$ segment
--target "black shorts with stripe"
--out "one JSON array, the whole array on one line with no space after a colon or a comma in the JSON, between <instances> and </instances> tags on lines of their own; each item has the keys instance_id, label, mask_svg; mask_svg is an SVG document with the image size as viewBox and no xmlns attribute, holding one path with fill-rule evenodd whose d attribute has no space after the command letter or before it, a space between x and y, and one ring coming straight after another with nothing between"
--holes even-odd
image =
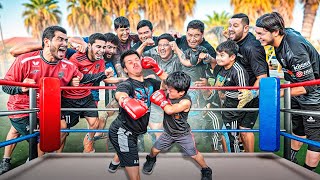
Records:
<instances>
[{"instance_id":1,"label":"black shorts with stripe","mask_svg":"<svg viewBox=\"0 0 320 180\"><path fill-rule=\"evenodd\" d=\"M109 131L109 137L110 141L114 147L115 150L120 160L120 164L122 167L126 167L139 166L138 146L137 144L138 140L137 138L138 136L134 134L130 131L124 128L124 127L120 119L117 119L120 117L117 117L112 123L110 126Z\"/></svg>"},{"instance_id":2,"label":"black shorts with stripe","mask_svg":"<svg viewBox=\"0 0 320 180\"><path fill-rule=\"evenodd\" d=\"M316 116L301 115L297 114L292 114L292 131L295 135L302 136L306 136L307 139L315 141L320 142L320 117ZM291 109L297 109L315 111L319 111L320 107L320 105L318 104L305 104L299 103L299 102L295 97L291 97ZM314 151L316 152L320 152L320 148L313 146L308 145L308 150Z\"/></svg>"}]
</instances>

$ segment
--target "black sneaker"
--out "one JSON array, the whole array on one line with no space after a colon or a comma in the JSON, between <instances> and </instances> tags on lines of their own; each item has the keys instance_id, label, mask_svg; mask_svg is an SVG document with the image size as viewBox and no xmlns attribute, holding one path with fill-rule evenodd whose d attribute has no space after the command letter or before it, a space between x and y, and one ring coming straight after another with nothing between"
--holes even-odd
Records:
<instances>
[{"instance_id":1,"label":"black sneaker","mask_svg":"<svg viewBox=\"0 0 320 180\"><path fill-rule=\"evenodd\" d=\"M156 156L154 157L150 157L152 156L147 155L146 158L147 161L143 164L143 168L142 172L145 174L146 174L150 175L153 171L154 165L155 167L156 160Z\"/></svg>"},{"instance_id":2,"label":"black sneaker","mask_svg":"<svg viewBox=\"0 0 320 180\"><path fill-rule=\"evenodd\" d=\"M119 164L115 165L111 162L110 162L109 166L108 171L112 173L115 173L120 165L120 161Z\"/></svg>"},{"instance_id":3,"label":"black sneaker","mask_svg":"<svg viewBox=\"0 0 320 180\"><path fill-rule=\"evenodd\" d=\"M5 173L9 171L11 167L11 163L4 160L0 162L0 175Z\"/></svg>"},{"instance_id":4,"label":"black sneaker","mask_svg":"<svg viewBox=\"0 0 320 180\"><path fill-rule=\"evenodd\" d=\"M201 180L212 180L212 169L209 167L205 168L202 168L201 173L202 175Z\"/></svg>"}]
</instances>

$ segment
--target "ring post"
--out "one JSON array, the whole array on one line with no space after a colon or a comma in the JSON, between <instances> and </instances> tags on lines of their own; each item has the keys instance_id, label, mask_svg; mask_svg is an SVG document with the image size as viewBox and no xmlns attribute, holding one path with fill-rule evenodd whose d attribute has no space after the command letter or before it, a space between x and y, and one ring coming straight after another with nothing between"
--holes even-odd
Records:
<instances>
[{"instance_id":1,"label":"ring post","mask_svg":"<svg viewBox=\"0 0 320 180\"><path fill-rule=\"evenodd\" d=\"M291 160L291 139L286 137L284 137L284 138L283 157L288 160ZM291 114L292 113L284 112L284 129L285 129L287 133L291 134L292 132ZM286 88L285 90L284 88L284 108L287 109L291 109L291 101L290 88Z\"/></svg>"},{"instance_id":2,"label":"ring post","mask_svg":"<svg viewBox=\"0 0 320 180\"><path fill-rule=\"evenodd\" d=\"M260 131L259 136L260 140L259 146L262 151L273 152L278 151L280 147L280 82L278 78L274 78L268 77L270 78L263 78L260 80L259 99L259 112L260 126L259 124Z\"/></svg>"},{"instance_id":3,"label":"ring post","mask_svg":"<svg viewBox=\"0 0 320 180\"><path fill-rule=\"evenodd\" d=\"M61 99L60 80L56 78L46 77L41 79L40 84L40 101L39 105L40 111L40 149L45 152L51 152L60 149L60 125L61 117L60 113L61 107Z\"/></svg>"},{"instance_id":4,"label":"ring post","mask_svg":"<svg viewBox=\"0 0 320 180\"><path fill-rule=\"evenodd\" d=\"M35 138L31 138L29 142L29 160L30 160L34 159L38 157L37 147L37 143L38 137L33 137ZM37 113L35 112L31 113L29 113L29 122L30 126L29 129L29 134L33 134L35 129L37 129ZM29 108L32 109L36 108L37 104L36 102L37 100L36 91L34 88L30 88L29 91Z\"/></svg>"}]
</instances>

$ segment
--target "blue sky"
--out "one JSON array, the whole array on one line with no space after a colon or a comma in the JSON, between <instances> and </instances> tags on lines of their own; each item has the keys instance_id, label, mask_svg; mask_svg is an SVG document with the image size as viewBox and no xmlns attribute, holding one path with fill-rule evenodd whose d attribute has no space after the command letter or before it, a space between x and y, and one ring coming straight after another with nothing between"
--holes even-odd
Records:
<instances>
[{"instance_id":1,"label":"blue sky","mask_svg":"<svg viewBox=\"0 0 320 180\"><path fill-rule=\"evenodd\" d=\"M27 32L24 26L23 22L22 13L25 10L21 3L30 2L27 0L0 0L3 7L0 11L0 19L3 30L5 40L7 38L18 36L16 37L22 37L31 36ZM188 17L187 22L193 19L199 19L201 20L206 19L207 14L211 15L214 12L212 11L221 12L224 10L232 14L233 10L231 6L229 0L197 0L197 2L194 13L194 17ZM297 1L294 12L294 21L292 25L293 28L299 31L301 31L303 15L303 6ZM65 0L60 0L59 3L60 9L63 14L61 26L65 27L68 31L68 35L71 36L75 35L68 26L66 20L67 13L68 13L66 9L67 5ZM320 10L319 8L315 22L314 27L312 38L315 39L320 39L320 33L316 33L316 27L320 27Z\"/></svg>"}]
</instances>

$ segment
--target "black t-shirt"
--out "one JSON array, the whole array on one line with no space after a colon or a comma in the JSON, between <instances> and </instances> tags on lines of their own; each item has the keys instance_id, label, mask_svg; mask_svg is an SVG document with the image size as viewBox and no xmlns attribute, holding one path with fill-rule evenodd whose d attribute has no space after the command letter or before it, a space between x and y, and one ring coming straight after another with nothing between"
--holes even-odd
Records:
<instances>
[{"instance_id":1,"label":"black t-shirt","mask_svg":"<svg viewBox=\"0 0 320 180\"><path fill-rule=\"evenodd\" d=\"M155 43L155 45L151 46L146 46L143 52L150 50L152 48L157 46L158 44L158 37L153 36L152 38ZM136 50L141 46L142 42L140 41L137 42L133 45L131 49L134 50Z\"/></svg>"},{"instance_id":2,"label":"black t-shirt","mask_svg":"<svg viewBox=\"0 0 320 180\"><path fill-rule=\"evenodd\" d=\"M190 77L191 75L192 82L200 80L200 78L204 78L206 77L205 73L205 69L206 69L208 64L200 63L195 66L188 67L184 66L182 66L182 71L186 72ZM185 51L190 48L187 41L186 36L182 36L181 38L177 38L176 41L177 44L179 48L183 51ZM204 39L203 40L199 45L205 47L210 55L211 57L215 58L216 56L216 52L212 46Z\"/></svg>"},{"instance_id":3,"label":"black t-shirt","mask_svg":"<svg viewBox=\"0 0 320 180\"><path fill-rule=\"evenodd\" d=\"M312 80L319 79L319 66L320 56L316 49L306 39L302 37L300 33L292 29L286 29L285 34L278 48L275 48L276 55L277 59L283 68L284 74L286 80L294 83ZM305 104L319 104L320 100L319 94L320 92L318 86L305 86L307 93L306 95L297 96L299 101Z\"/></svg>"},{"instance_id":4,"label":"black t-shirt","mask_svg":"<svg viewBox=\"0 0 320 180\"><path fill-rule=\"evenodd\" d=\"M165 132L174 137L176 137L180 135L190 131L190 126L187 121L189 111L187 112L181 112L170 115L169 115L164 112L164 114L163 127ZM191 103L191 97L190 99L189 95L184 95L184 96L178 99L169 99L172 105L180 102L182 100L186 99L190 101Z\"/></svg>"},{"instance_id":5,"label":"black t-shirt","mask_svg":"<svg viewBox=\"0 0 320 180\"><path fill-rule=\"evenodd\" d=\"M129 97L144 101L148 108L149 108L151 103L150 98L151 94L160 88L161 81L156 80L151 78L146 79L142 82L130 78L125 81L121 83L119 83L117 87L116 92L123 92L128 93ZM125 110L121 107L119 107L119 114L116 120L117 121L121 121L122 124L124 128L128 130L137 135L142 134L143 134L148 131L147 130L148 123L149 121L150 111L139 119L135 120L132 119Z\"/></svg>"},{"instance_id":6,"label":"black t-shirt","mask_svg":"<svg viewBox=\"0 0 320 180\"><path fill-rule=\"evenodd\" d=\"M249 75L241 64L237 62L235 62L232 67L226 70L224 67L219 68L216 79L215 86L248 86L249 84ZM225 91L221 91L225 93L226 98L238 99L239 91L237 90L227 90Z\"/></svg>"},{"instance_id":7,"label":"black t-shirt","mask_svg":"<svg viewBox=\"0 0 320 180\"><path fill-rule=\"evenodd\" d=\"M239 51L237 57L237 61L245 68L249 75L249 85L252 87L257 79L255 78L260 75L267 74L269 77L269 70L268 65L266 59L266 54L264 49L260 42L258 41L252 33L249 33L244 39L237 43L239 47Z\"/></svg>"}]
</instances>

